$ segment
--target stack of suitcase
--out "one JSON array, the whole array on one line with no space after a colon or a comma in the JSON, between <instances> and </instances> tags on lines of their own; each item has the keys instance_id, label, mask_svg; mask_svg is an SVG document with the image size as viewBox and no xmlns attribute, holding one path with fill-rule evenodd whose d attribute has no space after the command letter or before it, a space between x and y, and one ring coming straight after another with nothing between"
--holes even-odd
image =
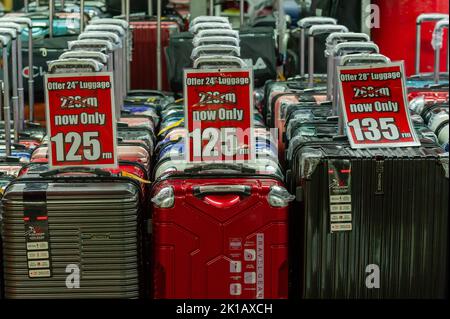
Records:
<instances>
[{"instance_id":1,"label":"stack of suitcase","mask_svg":"<svg viewBox=\"0 0 450 319\"><path fill-rule=\"evenodd\" d=\"M261 115L256 112L255 121L260 139L256 142L257 159L253 164L186 163L183 140L186 135L183 123L185 117L182 101L176 101L163 109L157 149L154 179L151 197L153 209L153 288L155 298L221 298L238 299L287 298L288 279L287 244L288 237L287 230L288 204L292 198L283 185L283 177L276 161L276 152L268 146L274 143L264 125ZM194 66L220 68L243 66L239 60L238 38L225 19L198 17L190 26L197 35L194 41L199 44L193 52Z\"/></svg>"},{"instance_id":2,"label":"stack of suitcase","mask_svg":"<svg viewBox=\"0 0 450 319\"><path fill-rule=\"evenodd\" d=\"M297 196L290 215L290 297L315 298L408 298L412 297L441 298L446 294L448 243L446 226L448 221L448 200L442 194L448 193L448 154L438 146L435 134L424 125L420 117L414 116L416 131L421 138L422 146L415 148L400 148L355 150L351 149L345 136L339 136L338 122L332 107L338 105L328 97L333 88L329 77L334 71L329 69L328 76L308 74L309 80L306 84L302 78L284 82L268 83L266 90L266 121L284 131L281 143L287 151L280 153L280 159L286 162L286 175L288 190ZM362 45L352 42L340 44L338 42L353 41L355 35L339 36L331 34L327 39L327 54L346 53L357 53L364 48L373 50L365 51L373 60L382 59L377 53L377 47L369 44ZM367 283L367 277L376 267L379 278L377 289ZM311 87L311 77L319 79L319 83ZM320 86L321 79L328 79L328 85ZM331 44L332 37L342 39ZM312 26L307 34L315 35ZM362 35L358 41L368 42Z\"/></svg>"},{"instance_id":3,"label":"stack of suitcase","mask_svg":"<svg viewBox=\"0 0 450 319\"><path fill-rule=\"evenodd\" d=\"M2 201L5 298L92 298L96 297L127 298L142 297L148 295L149 241L147 227L149 220L147 206L148 188L145 182L151 173L151 159L155 142L155 130L159 121L158 108L153 104L141 103L136 111L135 102L143 97L143 92L133 92L123 101L127 93L125 86L117 86L116 103L118 107L119 168L106 170L77 168L49 170L47 166L47 138L43 139L42 145L34 150L30 164L21 169L21 177L8 184ZM79 36L79 40L69 43L71 51L64 53L61 59L49 62L49 73L80 72L97 72L109 69L119 76L127 72L122 49L126 44L127 22L115 19L101 19ZM72 282L65 281L73 270L74 277Z\"/></svg>"}]
</instances>

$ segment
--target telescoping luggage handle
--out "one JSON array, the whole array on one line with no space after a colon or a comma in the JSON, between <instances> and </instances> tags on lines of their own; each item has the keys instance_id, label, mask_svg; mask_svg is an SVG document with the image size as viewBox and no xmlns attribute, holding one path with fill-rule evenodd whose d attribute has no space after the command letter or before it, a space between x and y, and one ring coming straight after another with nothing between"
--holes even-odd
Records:
<instances>
[{"instance_id":1,"label":"telescoping luggage handle","mask_svg":"<svg viewBox=\"0 0 450 319\"><path fill-rule=\"evenodd\" d=\"M340 65L345 66L353 65L370 64L386 64L392 62L389 58L381 54L376 54L358 53L356 54L349 54L341 57L340 61ZM337 92L334 98L334 107L338 109L339 125L339 136L344 136L345 132L344 127L345 127L343 111L341 107L339 107L340 100Z\"/></svg>"},{"instance_id":2,"label":"telescoping luggage handle","mask_svg":"<svg viewBox=\"0 0 450 319\"><path fill-rule=\"evenodd\" d=\"M28 29L28 49L29 47L28 54L28 93L29 115L29 121L33 123L34 117L34 79L33 56L33 33L32 29L33 25L31 18L21 17L1 17L0 21L11 22L19 24ZM22 69L19 70L21 77L21 87L23 87ZM22 59L22 55L20 53L19 58Z\"/></svg>"},{"instance_id":3,"label":"telescoping luggage handle","mask_svg":"<svg viewBox=\"0 0 450 319\"><path fill-rule=\"evenodd\" d=\"M19 138L19 127L20 129L19 121L19 109L18 86L18 73L17 58L18 54L17 47L17 42L21 41L18 38L19 35L16 29L4 28L0 27L0 34L9 38L11 43L11 69L12 93L13 112L14 128L14 142L18 144ZM6 55L7 59L3 61L4 65L8 64L8 55ZM7 47L4 47L3 51L7 51ZM8 91L9 89L9 80L8 82Z\"/></svg>"},{"instance_id":4,"label":"telescoping luggage handle","mask_svg":"<svg viewBox=\"0 0 450 319\"><path fill-rule=\"evenodd\" d=\"M88 40L81 40L69 41L68 46L69 50L80 50L99 51L103 51L107 54L111 54L113 50L113 45L110 41L104 40L94 39L90 39ZM110 56L108 60L108 70L111 71L113 70L113 64L112 56Z\"/></svg>"},{"instance_id":5,"label":"telescoping luggage handle","mask_svg":"<svg viewBox=\"0 0 450 319\"><path fill-rule=\"evenodd\" d=\"M194 60L203 55L219 55L219 54L239 57L240 55L240 47L228 45L202 45L204 46L199 46L194 48L191 55L191 59Z\"/></svg>"},{"instance_id":6,"label":"telescoping luggage handle","mask_svg":"<svg viewBox=\"0 0 450 319\"><path fill-rule=\"evenodd\" d=\"M0 88L1 92L3 88L3 94L0 94L3 98L2 105L3 103L3 118L5 125L5 136L6 156L11 156L11 137L10 133L11 129L10 106L9 97L9 69L7 61L8 61L8 57L7 48L10 42L10 38L8 36L0 35L0 43L2 47L3 71L3 82Z\"/></svg>"},{"instance_id":7,"label":"telescoping luggage handle","mask_svg":"<svg viewBox=\"0 0 450 319\"><path fill-rule=\"evenodd\" d=\"M195 37L195 38L199 38L211 36L222 36L233 37L237 39L239 39L239 32L235 30L223 29L209 29L205 30L202 30L197 33Z\"/></svg>"},{"instance_id":8,"label":"telescoping luggage handle","mask_svg":"<svg viewBox=\"0 0 450 319\"><path fill-rule=\"evenodd\" d=\"M54 73L57 71L62 70L83 69L87 69L93 72L97 72L102 71L103 65L97 61L93 59L61 59L59 60L48 61L48 67L49 73Z\"/></svg>"},{"instance_id":9,"label":"telescoping luggage handle","mask_svg":"<svg viewBox=\"0 0 450 319\"><path fill-rule=\"evenodd\" d=\"M337 33L332 33L327 37L326 42L326 48L325 55L327 58L327 100L331 102L333 92L332 90L333 86L332 84L334 81L333 76L334 78L334 58L332 53L335 47L338 43L347 42L370 42L370 38L367 34L363 33L345 32L335 32Z\"/></svg>"},{"instance_id":10,"label":"telescoping luggage handle","mask_svg":"<svg viewBox=\"0 0 450 319\"><path fill-rule=\"evenodd\" d=\"M210 36L212 37L194 38L193 43L194 47L200 46L202 45L215 44L219 45L221 44L228 45L239 46L239 40L233 37L225 36Z\"/></svg>"},{"instance_id":11,"label":"telescoping luggage handle","mask_svg":"<svg viewBox=\"0 0 450 319\"><path fill-rule=\"evenodd\" d=\"M348 32L348 28L341 25L326 24L324 25L313 25L309 30L308 35L309 39L308 50L308 87L314 87L314 38L316 35L333 33L334 32Z\"/></svg>"},{"instance_id":12,"label":"telescoping luggage handle","mask_svg":"<svg viewBox=\"0 0 450 319\"><path fill-rule=\"evenodd\" d=\"M15 23L20 25L24 28L28 28L28 93L29 117L30 122L33 122L34 118L34 80L33 57L33 23L30 18L22 17L2 17L0 20L2 22L10 22ZM23 84L22 65L22 54L19 54L19 88L21 88L19 91L19 98L23 101L21 104L23 108L25 101L24 98Z\"/></svg>"},{"instance_id":13,"label":"telescoping luggage handle","mask_svg":"<svg viewBox=\"0 0 450 319\"><path fill-rule=\"evenodd\" d=\"M449 19L444 19L446 20L442 20L438 21L434 28L433 33L432 45L434 49L434 80L436 84L439 83L440 73L440 50L442 49L443 41L443 29L446 28L448 29L449 25ZM449 63L448 59L449 57L447 53L447 74L448 72Z\"/></svg>"},{"instance_id":14,"label":"telescoping luggage handle","mask_svg":"<svg viewBox=\"0 0 450 319\"><path fill-rule=\"evenodd\" d=\"M18 109L17 107L18 112L19 126L18 124L19 131L23 131L24 116L24 112L25 106L24 99L23 76L22 72L23 68L22 57L22 42L20 38L24 26L20 24L14 22L10 22L4 21L0 19L0 28L7 28L15 30L17 35L16 46L16 56L11 58L16 59L17 73L17 82L16 87L17 85Z\"/></svg>"},{"instance_id":15,"label":"telescoping luggage handle","mask_svg":"<svg viewBox=\"0 0 450 319\"><path fill-rule=\"evenodd\" d=\"M108 56L105 54L101 52L91 51L66 51L60 55L59 59L74 59L72 58L79 59L93 59L103 64L103 65L107 65L108 61Z\"/></svg>"},{"instance_id":16,"label":"telescoping luggage handle","mask_svg":"<svg viewBox=\"0 0 450 319\"><path fill-rule=\"evenodd\" d=\"M338 110L338 105L335 99L338 94L338 88L337 81L339 80L336 75L337 71L337 66L341 57L346 55L353 54L375 54L379 53L379 47L375 43L371 42L343 42L337 44L328 52L331 56L332 63L330 63L331 71L333 75L331 78L327 78L327 92L331 92L330 100L335 101L333 114L337 116Z\"/></svg>"},{"instance_id":17,"label":"telescoping luggage handle","mask_svg":"<svg viewBox=\"0 0 450 319\"><path fill-rule=\"evenodd\" d=\"M299 28L300 32L299 46L300 62L300 75L301 77L305 75L305 52L306 48L305 43L305 33L307 29L314 25L332 24L337 25L337 20L333 18L323 17L307 17L299 20L297 24Z\"/></svg>"},{"instance_id":18,"label":"telescoping luggage handle","mask_svg":"<svg viewBox=\"0 0 450 319\"><path fill-rule=\"evenodd\" d=\"M195 60L193 64L193 68L199 68L201 65L205 63L209 66L217 66L217 68L219 68L224 67L220 64L228 64L231 66L239 68L243 68L247 67L246 63L241 59L237 57L229 56L201 56Z\"/></svg>"},{"instance_id":19,"label":"telescoping luggage handle","mask_svg":"<svg viewBox=\"0 0 450 319\"><path fill-rule=\"evenodd\" d=\"M416 20L416 42L415 63L415 72L416 74L420 74L420 66L421 60L420 62L421 48L421 26L423 22L434 21L438 21L444 19L448 19L449 15L447 14L435 13L425 13L419 15Z\"/></svg>"}]
</instances>

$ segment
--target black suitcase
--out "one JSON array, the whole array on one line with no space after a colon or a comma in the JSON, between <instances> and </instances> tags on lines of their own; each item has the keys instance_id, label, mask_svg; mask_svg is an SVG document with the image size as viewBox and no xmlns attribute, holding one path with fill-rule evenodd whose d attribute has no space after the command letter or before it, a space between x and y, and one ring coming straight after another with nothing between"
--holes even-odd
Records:
<instances>
[{"instance_id":1,"label":"black suitcase","mask_svg":"<svg viewBox=\"0 0 450 319\"><path fill-rule=\"evenodd\" d=\"M447 296L448 264L448 154L433 143L427 144L423 141L421 147L355 150L351 149L347 141L332 140L332 134L319 134L319 136L308 136L292 150L292 158L290 169L287 173L288 184L292 193L296 194L297 201L293 207L290 221L291 233L291 296L307 298L443 298Z\"/></svg>"},{"instance_id":2,"label":"black suitcase","mask_svg":"<svg viewBox=\"0 0 450 319\"><path fill-rule=\"evenodd\" d=\"M273 28L267 27L258 27L254 28L244 27L239 30L241 54L241 58L249 64L253 64L254 80L254 86L257 87L263 86L266 81L272 79L276 79L277 75L276 71L277 55L275 46L274 33ZM174 34L170 39L169 46L166 51L168 64L167 69L170 86L174 92L182 92L183 88L183 69L192 67L192 62L190 57L193 49L192 41L193 35L187 31L182 33Z\"/></svg>"}]
</instances>

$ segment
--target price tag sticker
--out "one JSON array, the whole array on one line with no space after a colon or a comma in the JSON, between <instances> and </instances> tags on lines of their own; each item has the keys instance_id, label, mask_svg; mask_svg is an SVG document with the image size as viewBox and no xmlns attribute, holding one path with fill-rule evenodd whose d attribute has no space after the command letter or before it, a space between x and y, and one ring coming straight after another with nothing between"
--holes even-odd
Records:
<instances>
[{"instance_id":1,"label":"price tag sticker","mask_svg":"<svg viewBox=\"0 0 450 319\"><path fill-rule=\"evenodd\" d=\"M348 137L352 148L406 147L411 146L420 146L420 142L413 127L407 107L406 91L403 62L378 65L352 66L344 66L338 67L338 73L341 102Z\"/></svg>"},{"instance_id":2,"label":"price tag sticker","mask_svg":"<svg viewBox=\"0 0 450 319\"><path fill-rule=\"evenodd\" d=\"M251 69L236 69L216 70L193 69L184 71L184 89L186 118L185 125L189 135L186 145L187 149L186 154L188 162L242 162L254 159L254 149L252 126L253 128L253 105L252 101L253 89L253 75Z\"/></svg>"},{"instance_id":3,"label":"price tag sticker","mask_svg":"<svg viewBox=\"0 0 450 319\"><path fill-rule=\"evenodd\" d=\"M49 148L49 167L63 167L84 166L104 168L117 168L117 159L116 124L114 106L112 73L105 72L103 73L71 74L47 74L45 78L47 131L50 143Z\"/></svg>"}]
</instances>

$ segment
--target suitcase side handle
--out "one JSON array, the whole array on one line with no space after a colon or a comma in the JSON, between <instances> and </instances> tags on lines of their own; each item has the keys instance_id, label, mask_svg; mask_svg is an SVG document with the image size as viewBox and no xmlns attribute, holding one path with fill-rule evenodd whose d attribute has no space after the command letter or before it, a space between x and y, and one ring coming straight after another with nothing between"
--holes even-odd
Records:
<instances>
[{"instance_id":1,"label":"suitcase side handle","mask_svg":"<svg viewBox=\"0 0 450 319\"><path fill-rule=\"evenodd\" d=\"M193 186L193 192L194 196L199 197L215 194L239 194L245 196L251 196L251 187L246 185L208 185L206 186Z\"/></svg>"},{"instance_id":2,"label":"suitcase side handle","mask_svg":"<svg viewBox=\"0 0 450 319\"><path fill-rule=\"evenodd\" d=\"M71 173L86 173L104 177L110 177L111 173L107 171L98 168L76 167L68 167L66 168L62 168L51 170L44 172L40 173L41 178L42 177L52 177L56 176L60 174Z\"/></svg>"},{"instance_id":3,"label":"suitcase side handle","mask_svg":"<svg viewBox=\"0 0 450 319\"><path fill-rule=\"evenodd\" d=\"M186 173L195 173L203 171L211 170L216 169L222 169L238 171L244 173L255 174L256 170L247 166L235 164L222 164L212 163L210 164L200 165L189 168L187 168L183 171Z\"/></svg>"}]
</instances>

